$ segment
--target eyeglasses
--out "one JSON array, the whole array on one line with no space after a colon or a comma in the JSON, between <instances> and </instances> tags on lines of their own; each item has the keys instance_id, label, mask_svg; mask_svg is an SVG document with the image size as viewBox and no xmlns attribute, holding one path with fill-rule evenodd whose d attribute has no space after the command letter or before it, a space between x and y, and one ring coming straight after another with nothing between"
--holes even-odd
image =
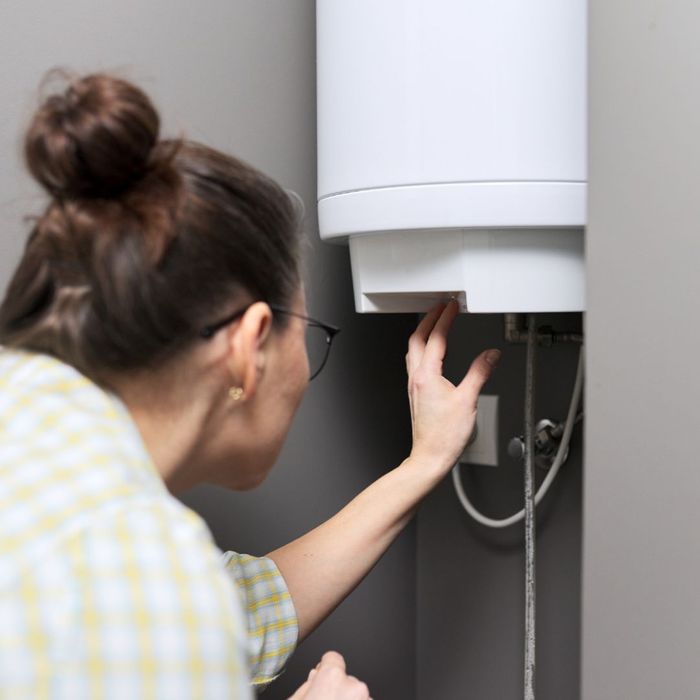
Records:
<instances>
[{"instance_id":1,"label":"eyeglasses","mask_svg":"<svg viewBox=\"0 0 700 700\"><path fill-rule=\"evenodd\" d=\"M283 314L301 319L306 321L306 347L310 370L310 381L317 377L325 366L329 355L333 339L340 331L339 327L323 323L317 320L289 310L274 306L269 306L273 313ZM244 315L252 303L226 317L201 329L198 335L204 339L210 339L221 329Z\"/></svg>"}]
</instances>

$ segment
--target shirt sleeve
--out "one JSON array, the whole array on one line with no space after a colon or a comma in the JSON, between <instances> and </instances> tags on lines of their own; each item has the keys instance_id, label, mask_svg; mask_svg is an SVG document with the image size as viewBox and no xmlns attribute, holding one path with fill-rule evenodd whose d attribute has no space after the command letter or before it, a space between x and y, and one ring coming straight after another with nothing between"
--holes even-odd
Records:
<instances>
[{"instance_id":1,"label":"shirt sleeve","mask_svg":"<svg viewBox=\"0 0 700 700\"><path fill-rule=\"evenodd\" d=\"M285 581L273 560L265 557L259 558L227 551L223 556L225 566L240 593L247 616L249 647L249 668L253 685L265 686L277 677L296 647L298 636L298 623L295 609Z\"/></svg>"}]
</instances>

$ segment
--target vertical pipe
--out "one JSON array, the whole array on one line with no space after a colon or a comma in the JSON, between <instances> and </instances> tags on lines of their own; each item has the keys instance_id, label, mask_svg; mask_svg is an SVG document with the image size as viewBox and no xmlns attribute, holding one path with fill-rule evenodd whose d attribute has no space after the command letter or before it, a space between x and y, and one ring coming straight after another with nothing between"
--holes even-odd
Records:
<instances>
[{"instance_id":1,"label":"vertical pipe","mask_svg":"<svg viewBox=\"0 0 700 700\"><path fill-rule=\"evenodd\" d=\"M524 700L535 700L535 591L535 499L534 476L534 415L535 393L535 367L537 340L536 319L534 314L528 314L525 404L525 455L524 466L525 516L524 520L525 528L525 642L524 665Z\"/></svg>"}]
</instances>

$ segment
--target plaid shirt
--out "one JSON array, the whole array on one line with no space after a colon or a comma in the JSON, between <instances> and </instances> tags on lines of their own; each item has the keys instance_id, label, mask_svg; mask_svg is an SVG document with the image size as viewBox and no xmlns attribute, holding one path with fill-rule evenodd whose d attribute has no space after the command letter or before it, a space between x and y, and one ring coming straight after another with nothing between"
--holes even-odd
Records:
<instances>
[{"instance_id":1,"label":"plaid shirt","mask_svg":"<svg viewBox=\"0 0 700 700\"><path fill-rule=\"evenodd\" d=\"M0 349L0 698L68 700L88 698L230 699L251 697L250 684L267 684L281 669L296 645L297 620L288 590L273 561L228 552L221 557L203 520L168 493L124 405L67 365L47 356Z\"/></svg>"}]
</instances>

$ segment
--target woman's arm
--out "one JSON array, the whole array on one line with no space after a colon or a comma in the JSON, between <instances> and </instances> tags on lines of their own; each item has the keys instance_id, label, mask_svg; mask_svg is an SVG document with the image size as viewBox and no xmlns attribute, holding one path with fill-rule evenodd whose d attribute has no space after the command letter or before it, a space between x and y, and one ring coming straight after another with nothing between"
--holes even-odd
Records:
<instances>
[{"instance_id":1,"label":"woman's arm","mask_svg":"<svg viewBox=\"0 0 700 700\"><path fill-rule=\"evenodd\" d=\"M499 351L488 351L477 358L460 384L456 387L442 376L442 363L445 355L447 333L457 313L457 304L449 304L435 309L422 320L409 342L407 363L413 432L413 448L409 457L400 465L369 486L336 515L307 534L269 554L280 570L288 586L298 616L300 640L308 635L361 581L409 521L421 500L438 484L458 458L471 434L475 423L478 394L498 360Z\"/></svg>"},{"instance_id":2,"label":"woman's arm","mask_svg":"<svg viewBox=\"0 0 700 700\"><path fill-rule=\"evenodd\" d=\"M357 585L370 570L411 518L417 505L437 480L426 476L432 466L419 463L410 458L401 465L374 482L331 519L294 541L269 554L280 570L286 582L298 616L300 640L307 636Z\"/></svg>"}]
</instances>

